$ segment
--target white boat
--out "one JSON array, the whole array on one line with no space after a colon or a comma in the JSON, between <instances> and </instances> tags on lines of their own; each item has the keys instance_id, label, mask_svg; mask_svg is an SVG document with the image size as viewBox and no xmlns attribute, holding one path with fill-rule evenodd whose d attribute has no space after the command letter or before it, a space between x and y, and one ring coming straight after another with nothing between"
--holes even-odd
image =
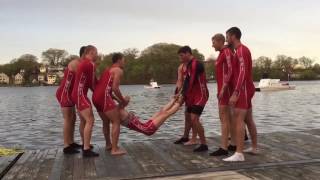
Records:
<instances>
[{"instance_id":1,"label":"white boat","mask_svg":"<svg viewBox=\"0 0 320 180\"><path fill-rule=\"evenodd\" d=\"M290 85L289 82L280 82L280 79L261 79L257 88L256 87L256 91L271 91L288 90L293 90L295 89L295 85Z\"/></svg>"},{"instance_id":2,"label":"white boat","mask_svg":"<svg viewBox=\"0 0 320 180\"><path fill-rule=\"evenodd\" d=\"M144 88L151 89L153 89L160 88L160 87L157 82L156 82L152 80L151 79L150 84L149 86L144 86Z\"/></svg>"}]
</instances>

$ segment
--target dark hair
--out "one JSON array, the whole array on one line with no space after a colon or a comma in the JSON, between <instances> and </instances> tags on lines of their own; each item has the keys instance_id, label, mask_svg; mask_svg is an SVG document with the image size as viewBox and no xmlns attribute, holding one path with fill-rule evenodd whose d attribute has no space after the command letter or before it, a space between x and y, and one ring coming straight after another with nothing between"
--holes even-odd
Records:
<instances>
[{"instance_id":1,"label":"dark hair","mask_svg":"<svg viewBox=\"0 0 320 180\"><path fill-rule=\"evenodd\" d=\"M188 53L192 54L192 51L190 47L188 46L184 46L182 47L178 50L178 54L183 53Z\"/></svg>"},{"instance_id":2,"label":"dark hair","mask_svg":"<svg viewBox=\"0 0 320 180\"><path fill-rule=\"evenodd\" d=\"M86 46L82 46L80 49L79 53L80 57L82 56L86 48Z\"/></svg>"},{"instance_id":3,"label":"dark hair","mask_svg":"<svg viewBox=\"0 0 320 180\"><path fill-rule=\"evenodd\" d=\"M124 57L122 53L114 53L112 57L112 62L113 64L118 62L118 61Z\"/></svg>"},{"instance_id":4,"label":"dark hair","mask_svg":"<svg viewBox=\"0 0 320 180\"><path fill-rule=\"evenodd\" d=\"M241 34L242 36L241 30L237 27L232 27L225 32L228 33L231 35L235 35L236 38L240 40L241 38Z\"/></svg>"},{"instance_id":5,"label":"dark hair","mask_svg":"<svg viewBox=\"0 0 320 180\"><path fill-rule=\"evenodd\" d=\"M97 49L96 48L96 47L92 45L87 45L89 46L86 46L84 51L84 55L86 55L93 50Z\"/></svg>"}]
</instances>

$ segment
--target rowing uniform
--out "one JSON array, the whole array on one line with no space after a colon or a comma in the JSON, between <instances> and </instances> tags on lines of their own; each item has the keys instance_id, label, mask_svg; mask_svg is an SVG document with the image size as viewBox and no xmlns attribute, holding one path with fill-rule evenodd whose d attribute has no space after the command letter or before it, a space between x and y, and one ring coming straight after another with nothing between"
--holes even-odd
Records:
<instances>
[{"instance_id":1,"label":"rowing uniform","mask_svg":"<svg viewBox=\"0 0 320 180\"><path fill-rule=\"evenodd\" d=\"M154 134L158 129L153 122L153 120L149 120L145 122L146 123L141 122L140 118L136 116L131 112L128 114L130 114L128 118L124 120L121 124L126 127L137 132L143 133L144 134L148 136L150 136Z\"/></svg>"},{"instance_id":2,"label":"rowing uniform","mask_svg":"<svg viewBox=\"0 0 320 180\"><path fill-rule=\"evenodd\" d=\"M238 94L239 98L235 105L235 108L244 109L248 109L252 108L252 106L251 101L253 97L255 92L255 88L253 83L252 74L252 59L250 50L245 46L241 44L236 50L236 52L233 63L233 70L232 87L234 92Z\"/></svg>"},{"instance_id":3,"label":"rowing uniform","mask_svg":"<svg viewBox=\"0 0 320 180\"><path fill-rule=\"evenodd\" d=\"M106 112L112 110L117 107L117 106L112 97L112 90L113 78L111 72L110 72L112 68L108 68L110 69L106 69L101 76L99 83L97 83L96 87L93 93L92 100L98 112Z\"/></svg>"},{"instance_id":4,"label":"rowing uniform","mask_svg":"<svg viewBox=\"0 0 320 180\"><path fill-rule=\"evenodd\" d=\"M96 80L95 71L95 64L89 59L84 58L80 63L77 70L74 86L72 93L72 101L75 103L78 110L81 111L92 107L89 99L87 96L88 90L89 88L93 91L95 87Z\"/></svg>"},{"instance_id":5,"label":"rowing uniform","mask_svg":"<svg viewBox=\"0 0 320 180\"><path fill-rule=\"evenodd\" d=\"M216 61L215 66L216 71L217 91L217 95L219 95L221 91L223 86L226 85L227 88L226 88L224 93L221 99L218 100L219 107L220 106L225 106L229 104L229 100L231 95L231 91L230 86L229 84L231 80L232 70L232 60L233 56L232 51L228 48L226 47L221 50L219 55Z\"/></svg>"},{"instance_id":6,"label":"rowing uniform","mask_svg":"<svg viewBox=\"0 0 320 180\"><path fill-rule=\"evenodd\" d=\"M206 77L204 65L200 62L194 58L194 59L190 60L187 65L183 67L184 82L183 87L183 93L185 101L186 106L186 110L188 113L192 113L196 114L201 115L208 99L209 98L209 94L207 86L207 82Z\"/></svg>"},{"instance_id":7,"label":"rowing uniform","mask_svg":"<svg viewBox=\"0 0 320 180\"><path fill-rule=\"evenodd\" d=\"M71 99L71 96L75 80L75 75L77 74L73 71L72 71L67 67L66 66L64 73L64 77L60 84L60 85L56 92L56 97L61 107L72 107L75 105Z\"/></svg>"}]
</instances>

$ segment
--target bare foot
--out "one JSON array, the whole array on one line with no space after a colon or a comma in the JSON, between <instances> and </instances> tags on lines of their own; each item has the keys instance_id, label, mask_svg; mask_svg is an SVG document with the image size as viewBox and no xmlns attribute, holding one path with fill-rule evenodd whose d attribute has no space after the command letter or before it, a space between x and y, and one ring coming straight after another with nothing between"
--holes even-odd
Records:
<instances>
[{"instance_id":1,"label":"bare foot","mask_svg":"<svg viewBox=\"0 0 320 180\"><path fill-rule=\"evenodd\" d=\"M113 145L109 144L105 146L105 150L107 151L111 151L112 147L112 146Z\"/></svg>"},{"instance_id":2,"label":"bare foot","mask_svg":"<svg viewBox=\"0 0 320 180\"><path fill-rule=\"evenodd\" d=\"M119 148L115 150L111 150L111 155L117 156L118 155L125 155L127 152L124 150Z\"/></svg>"},{"instance_id":3,"label":"bare foot","mask_svg":"<svg viewBox=\"0 0 320 180\"><path fill-rule=\"evenodd\" d=\"M197 140L189 140L188 142L184 143L185 146L196 145L198 144Z\"/></svg>"}]
</instances>

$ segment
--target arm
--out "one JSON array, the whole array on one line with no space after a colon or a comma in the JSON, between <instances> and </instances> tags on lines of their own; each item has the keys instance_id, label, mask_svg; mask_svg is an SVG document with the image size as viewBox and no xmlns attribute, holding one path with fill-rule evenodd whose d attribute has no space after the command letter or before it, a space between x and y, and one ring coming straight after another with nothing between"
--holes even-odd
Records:
<instances>
[{"instance_id":1,"label":"arm","mask_svg":"<svg viewBox=\"0 0 320 180\"><path fill-rule=\"evenodd\" d=\"M232 72L232 66L231 57L231 53L228 51L226 51L225 56L228 69L228 71L224 76L223 82L224 86L227 86L229 83L231 78Z\"/></svg>"},{"instance_id":2,"label":"arm","mask_svg":"<svg viewBox=\"0 0 320 180\"><path fill-rule=\"evenodd\" d=\"M88 80L89 88L93 91L94 91L97 80L95 72L95 65L92 63L90 63L90 67L89 65L87 70L88 76Z\"/></svg>"},{"instance_id":3,"label":"arm","mask_svg":"<svg viewBox=\"0 0 320 180\"><path fill-rule=\"evenodd\" d=\"M224 73L223 78L223 85L219 95L218 96L219 100L220 99L224 96L223 95L227 88L231 78L232 72L231 54L230 52L226 50L225 52L224 50L224 61L225 61L227 65L227 70L228 68L227 72Z\"/></svg>"},{"instance_id":4,"label":"arm","mask_svg":"<svg viewBox=\"0 0 320 180\"><path fill-rule=\"evenodd\" d=\"M181 64L178 69L178 78L176 83L176 87L175 94L177 94L181 91L183 83L183 64Z\"/></svg>"},{"instance_id":5,"label":"arm","mask_svg":"<svg viewBox=\"0 0 320 180\"><path fill-rule=\"evenodd\" d=\"M196 78L197 63L196 61L192 61L191 64L192 62L190 69L190 79L188 89L187 91L190 91L192 89L194 82Z\"/></svg>"},{"instance_id":6,"label":"arm","mask_svg":"<svg viewBox=\"0 0 320 180\"><path fill-rule=\"evenodd\" d=\"M237 50L238 61L239 59L239 76L238 76L236 85L234 93L236 93L237 96L239 92L239 91L242 86L245 79L246 71L246 66L248 62L248 58L247 60L243 55L242 48L241 49L240 48L238 52Z\"/></svg>"},{"instance_id":7,"label":"arm","mask_svg":"<svg viewBox=\"0 0 320 180\"><path fill-rule=\"evenodd\" d=\"M113 79L112 90L115 96L115 98L119 100L121 105L122 103L124 107L125 106L128 104L128 101L123 97L121 92L120 89L120 80L123 74L123 72L120 68L116 68L113 73Z\"/></svg>"}]
</instances>

